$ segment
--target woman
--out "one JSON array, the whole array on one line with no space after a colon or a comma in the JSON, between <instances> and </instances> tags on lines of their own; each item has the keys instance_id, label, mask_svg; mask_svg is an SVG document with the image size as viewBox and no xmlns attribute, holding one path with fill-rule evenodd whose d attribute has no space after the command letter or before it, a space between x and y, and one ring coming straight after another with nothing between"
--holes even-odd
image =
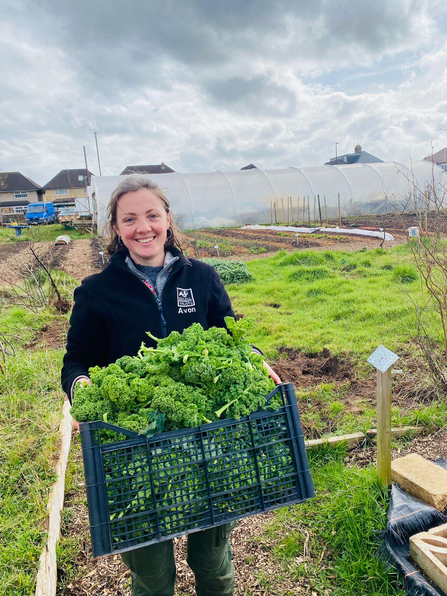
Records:
<instances>
[{"instance_id":1,"label":"woman","mask_svg":"<svg viewBox=\"0 0 447 596\"><path fill-rule=\"evenodd\" d=\"M205 263L185 257L180 248L178 229L172 219L168 200L159 187L146 178L130 177L122 181L112 194L108 212L111 241L108 250L112 256L109 264L103 271L84 280L74 294L74 305L62 372L62 385L71 401L75 384L88 378L88 369L94 365L105 366L125 355L136 355L142 343L154 345L147 335L148 330L156 337L164 337L174 330L181 332L196 321L206 329L212 326L225 327L224 316L235 316L228 295L214 269ZM188 563L195 574L197 596L233 595L233 575L232 552L227 538L234 524L226 525L188 535ZM122 555L123 561L131 568L132 584L132 596L174 595L175 571L172 540L130 551ZM275 382L280 382L279 377L266 365Z\"/></svg>"}]
</instances>

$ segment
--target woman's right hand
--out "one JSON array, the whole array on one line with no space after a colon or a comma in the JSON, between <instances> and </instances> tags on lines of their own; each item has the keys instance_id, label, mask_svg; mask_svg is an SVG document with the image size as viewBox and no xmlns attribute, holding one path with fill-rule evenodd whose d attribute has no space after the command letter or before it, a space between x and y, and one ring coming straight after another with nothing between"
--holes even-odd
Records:
<instances>
[{"instance_id":1,"label":"woman's right hand","mask_svg":"<svg viewBox=\"0 0 447 596\"><path fill-rule=\"evenodd\" d=\"M80 377L76 382L76 384L83 382L85 382L89 385L93 385L92 384L91 380L87 377ZM75 430L79 431L79 422L73 419L72 421L72 425Z\"/></svg>"}]
</instances>

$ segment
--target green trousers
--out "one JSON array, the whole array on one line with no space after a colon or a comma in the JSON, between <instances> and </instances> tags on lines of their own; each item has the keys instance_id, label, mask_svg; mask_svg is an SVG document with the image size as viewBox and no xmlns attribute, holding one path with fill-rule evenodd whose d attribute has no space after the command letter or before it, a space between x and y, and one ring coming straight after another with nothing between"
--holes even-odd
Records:
<instances>
[{"instance_id":1,"label":"green trousers","mask_svg":"<svg viewBox=\"0 0 447 596\"><path fill-rule=\"evenodd\" d=\"M237 523L233 522L218 527L194 533L188 535L187 556L187 561L195 575L197 596L232 596L234 583L234 569L232 561L232 551L228 539L231 531ZM176 572L173 549L173 542L170 540L133 550L122 554L123 561L131 569L132 585L132 596L173 596L175 583Z\"/></svg>"}]
</instances>

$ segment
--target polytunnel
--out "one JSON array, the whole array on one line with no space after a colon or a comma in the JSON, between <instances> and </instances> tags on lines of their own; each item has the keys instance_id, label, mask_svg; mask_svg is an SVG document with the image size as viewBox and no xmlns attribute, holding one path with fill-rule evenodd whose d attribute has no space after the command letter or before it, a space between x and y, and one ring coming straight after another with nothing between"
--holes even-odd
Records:
<instances>
[{"instance_id":1,"label":"polytunnel","mask_svg":"<svg viewBox=\"0 0 447 596\"><path fill-rule=\"evenodd\" d=\"M290 167L264 170L258 169L189 174L176 172L165 174L139 174L138 176L148 178L159 185L166 194L181 229L195 229L207 227L226 227L250 224L316 221L326 217L330 218L424 209L427 194L432 195L435 189L439 201L443 198L447 185L447 174L438 166L424 160L407 165L396 162L382 162L370 164L328 165L313 167ZM103 235L107 219L107 206L112 192L126 176L94 176L89 191L99 235Z\"/></svg>"}]
</instances>

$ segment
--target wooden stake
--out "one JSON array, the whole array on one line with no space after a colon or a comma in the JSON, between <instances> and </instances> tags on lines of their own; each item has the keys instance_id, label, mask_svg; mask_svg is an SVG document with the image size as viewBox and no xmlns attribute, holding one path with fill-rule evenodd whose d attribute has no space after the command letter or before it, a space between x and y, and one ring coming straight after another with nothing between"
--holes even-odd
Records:
<instances>
[{"instance_id":1,"label":"wooden stake","mask_svg":"<svg viewBox=\"0 0 447 596\"><path fill-rule=\"evenodd\" d=\"M377 370L377 471L379 479L387 486L391 486L391 366L384 374Z\"/></svg>"},{"instance_id":2,"label":"wooden stake","mask_svg":"<svg viewBox=\"0 0 447 596\"><path fill-rule=\"evenodd\" d=\"M311 219L310 210L310 200L308 195L308 220L310 224Z\"/></svg>"},{"instance_id":3,"label":"wooden stake","mask_svg":"<svg viewBox=\"0 0 447 596\"><path fill-rule=\"evenodd\" d=\"M326 226L328 226L328 222L327 207L326 198L324 195L324 202L325 218Z\"/></svg>"},{"instance_id":4,"label":"wooden stake","mask_svg":"<svg viewBox=\"0 0 447 596\"><path fill-rule=\"evenodd\" d=\"M275 224L279 223L277 221L277 210L276 199L274 202L274 210L275 220Z\"/></svg>"},{"instance_id":5,"label":"wooden stake","mask_svg":"<svg viewBox=\"0 0 447 596\"><path fill-rule=\"evenodd\" d=\"M321 207L319 193L317 196L318 200L318 204L319 216L320 225L322 225L322 220Z\"/></svg>"},{"instance_id":6,"label":"wooden stake","mask_svg":"<svg viewBox=\"0 0 447 596\"><path fill-rule=\"evenodd\" d=\"M298 194L297 196L297 223L299 223L300 219L300 198Z\"/></svg>"},{"instance_id":7,"label":"wooden stake","mask_svg":"<svg viewBox=\"0 0 447 596\"><path fill-rule=\"evenodd\" d=\"M339 222L339 226L340 228L342 224L341 221L341 214L340 197L340 193L338 193L338 208Z\"/></svg>"},{"instance_id":8,"label":"wooden stake","mask_svg":"<svg viewBox=\"0 0 447 596\"><path fill-rule=\"evenodd\" d=\"M314 202L313 217L313 221L316 222L316 195L314 195Z\"/></svg>"},{"instance_id":9,"label":"wooden stake","mask_svg":"<svg viewBox=\"0 0 447 596\"><path fill-rule=\"evenodd\" d=\"M305 221L305 212L306 202L306 198L304 195L303 200L303 218L302 220L304 224Z\"/></svg>"},{"instance_id":10,"label":"wooden stake","mask_svg":"<svg viewBox=\"0 0 447 596\"><path fill-rule=\"evenodd\" d=\"M290 207L290 221L293 225L294 220L293 213L293 208L292 197L289 197Z\"/></svg>"},{"instance_id":11,"label":"wooden stake","mask_svg":"<svg viewBox=\"0 0 447 596\"><path fill-rule=\"evenodd\" d=\"M289 197L287 197L287 221L289 224L290 220L290 216L289 201Z\"/></svg>"},{"instance_id":12,"label":"wooden stake","mask_svg":"<svg viewBox=\"0 0 447 596\"><path fill-rule=\"evenodd\" d=\"M283 215L283 219L284 223L286 221L285 210L284 204L284 200L281 198L282 207Z\"/></svg>"},{"instance_id":13,"label":"wooden stake","mask_svg":"<svg viewBox=\"0 0 447 596\"><path fill-rule=\"evenodd\" d=\"M273 224L273 203L271 200L271 224Z\"/></svg>"}]
</instances>

